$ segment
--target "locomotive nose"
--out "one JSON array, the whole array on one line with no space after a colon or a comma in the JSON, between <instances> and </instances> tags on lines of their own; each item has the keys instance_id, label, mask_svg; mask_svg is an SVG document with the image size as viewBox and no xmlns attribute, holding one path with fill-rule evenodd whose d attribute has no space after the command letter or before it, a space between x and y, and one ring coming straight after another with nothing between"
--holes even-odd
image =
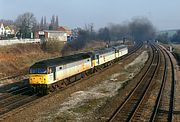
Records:
<instances>
[{"instance_id":1,"label":"locomotive nose","mask_svg":"<svg viewBox=\"0 0 180 122\"><path fill-rule=\"evenodd\" d=\"M44 76L34 75L36 76L31 76L30 79L30 84L46 84L46 77Z\"/></svg>"}]
</instances>

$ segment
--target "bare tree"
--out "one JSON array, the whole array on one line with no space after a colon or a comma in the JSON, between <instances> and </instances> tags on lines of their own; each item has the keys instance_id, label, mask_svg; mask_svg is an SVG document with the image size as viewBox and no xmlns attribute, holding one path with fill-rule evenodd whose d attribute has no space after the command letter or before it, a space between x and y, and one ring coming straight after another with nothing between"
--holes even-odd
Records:
<instances>
[{"instance_id":1,"label":"bare tree","mask_svg":"<svg viewBox=\"0 0 180 122\"><path fill-rule=\"evenodd\" d=\"M179 29L176 33L176 34L173 35L171 41L173 42L180 43L180 31Z\"/></svg>"},{"instance_id":2,"label":"bare tree","mask_svg":"<svg viewBox=\"0 0 180 122\"><path fill-rule=\"evenodd\" d=\"M108 28L106 27L104 28L99 29L98 35L100 40L106 41L106 42L110 41L110 32Z\"/></svg>"},{"instance_id":3,"label":"bare tree","mask_svg":"<svg viewBox=\"0 0 180 122\"><path fill-rule=\"evenodd\" d=\"M44 28L44 20L42 16L40 24L40 29L43 30Z\"/></svg>"},{"instance_id":4,"label":"bare tree","mask_svg":"<svg viewBox=\"0 0 180 122\"><path fill-rule=\"evenodd\" d=\"M156 40L164 43L169 43L170 39L168 36L168 33L164 33L156 35Z\"/></svg>"},{"instance_id":5,"label":"bare tree","mask_svg":"<svg viewBox=\"0 0 180 122\"><path fill-rule=\"evenodd\" d=\"M50 25L49 26L49 30L57 30L58 26L59 26L59 21L58 23L59 19L58 21L58 16L54 17L56 16L54 15L53 14Z\"/></svg>"},{"instance_id":6,"label":"bare tree","mask_svg":"<svg viewBox=\"0 0 180 122\"><path fill-rule=\"evenodd\" d=\"M8 20L2 19L1 18L0 23L2 23L7 26L13 25L14 24L13 20Z\"/></svg>"},{"instance_id":7,"label":"bare tree","mask_svg":"<svg viewBox=\"0 0 180 122\"><path fill-rule=\"evenodd\" d=\"M59 20L57 15L56 17L55 26L55 30L57 30L59 26Z\"/></svg>"},{"instance_id":8,"label":"bare tree","mask_svg":"<svg viewBox=\"0 0 180 122\"><path fill-rule=\"evenodd\" d=\"M31 32L35 31L35 30L37 23L36 19L33 13L27 12L23 14L18 16L15 22L17 27L18 27L20 36L23 38L30 38L31 36Z\"/></svg>"},{"instance_id":9,"label":"bare tree","mask_svg":"<svg viewBox=\"0 0 180 122\"><path fill-rule=\"evenodd\" d=\"M46 16L44 16L44 29L47 30L48 29L48 25L46 21Z\"/></svg>"},{"instance_id":10,"label":"bare tree","mask_svg":"<svg viewBox=\"0 0 180 122\"><path fill-rule=\"evenodd\" d=\"M55 30L55 16L53 14L50 25L49 26L49 30Z\"/></svg>"}]
</instances>

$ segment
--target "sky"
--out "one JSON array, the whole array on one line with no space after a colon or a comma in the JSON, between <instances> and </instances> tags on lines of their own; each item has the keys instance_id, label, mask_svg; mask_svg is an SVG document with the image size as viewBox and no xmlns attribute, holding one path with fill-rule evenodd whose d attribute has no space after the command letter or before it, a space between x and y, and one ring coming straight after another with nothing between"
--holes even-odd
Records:
<instances>
[{"instance_id":1,"label":"sky","mask_svg":"<svg viewBox=\"0 0 180 122\"><path fill-rule=\"evenodd\" d=\"M158 30L163 30L180 29L180 0L0 0L0 19L7 19L16 20L17 16L26 12L32 12L40 23L42 16L46 16L47 21L50 22L52 15L57 15L59 18L59 24L62 25L67 26L71 28L79 27L83 27L87 24L93 23L96 29L106 26L110 23L120 24L130 22L134 18L141 17L145 17L149 19Z\"/></svg>"}]
</instances>

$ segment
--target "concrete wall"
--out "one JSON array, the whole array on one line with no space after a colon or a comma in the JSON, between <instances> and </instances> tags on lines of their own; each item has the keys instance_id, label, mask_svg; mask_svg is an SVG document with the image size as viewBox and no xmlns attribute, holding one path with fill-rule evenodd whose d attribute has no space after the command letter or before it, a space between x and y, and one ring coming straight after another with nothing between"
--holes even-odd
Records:
<instances>
[{"instance_id":1,"label":"concrete wall","mask_svg":"<svg viewBox=\"0 0 180 122\"><path fill-rule=\"evenodd\" d=\"M39 39L15 39L11 40L0 40L0 45L9 45L21 43L41 43L41 40Z\"/></svg>"},{"instance_id":2,"label":"concrete wall","mask_svg":"<svg viewBox=\"0 0 180 122\"><path fill-rule=\"evenodd\" d=\"M67 42L67 33L48 33L48 38L51 39L57 39L58 41Z\"/></svg>"}]
</instances>

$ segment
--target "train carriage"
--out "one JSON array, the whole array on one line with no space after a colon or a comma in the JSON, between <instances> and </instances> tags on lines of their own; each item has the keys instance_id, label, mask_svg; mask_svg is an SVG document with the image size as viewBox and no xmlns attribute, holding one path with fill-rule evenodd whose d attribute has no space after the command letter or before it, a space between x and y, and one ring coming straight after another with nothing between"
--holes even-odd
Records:
<instances>
[{"instance_id":1,"label":"train carriage","mask_svg":"<svg viewBox=\"0 0 180 122\"><path fill-rule=\"evenodd\" d=\"M118 46L113 47L115 50L115 57L118 58L128 53L128 51L127 46L123 45Z\"/></svg>"},{"instance_id":2,"label":"train carriage","mask_svg":"<svg viewBox=\"0 0 180 122\"><path fill-rule=\"evenodd\" d=\"M99 66L114 60L115 58L115 49L111 48L108 48L106 49L93 51L92 54L96 57L94 58L95 62L94 60L94 66Z\"/></svg>"}]
</instances>

